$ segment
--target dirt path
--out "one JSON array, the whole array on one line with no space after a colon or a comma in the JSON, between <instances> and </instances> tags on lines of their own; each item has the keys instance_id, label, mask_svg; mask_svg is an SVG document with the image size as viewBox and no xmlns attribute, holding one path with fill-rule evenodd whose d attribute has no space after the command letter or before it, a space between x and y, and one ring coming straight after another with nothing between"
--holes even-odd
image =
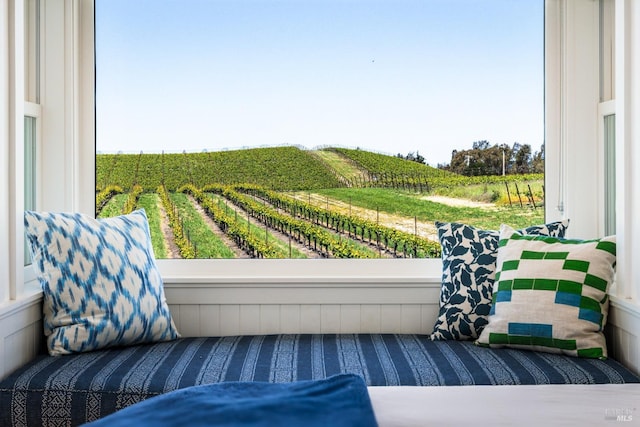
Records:
<instances>
[{"instance_id":1,"label":"dirt path","mask_svg":"<svg viewBox=\"0 0 640 427\"><path fill-rule=\"evenodd\" d=\"M433 222L417 221L415 219L364 208L356 206L351 206L347 203L336 199L328 198L328 208L343 214L353 215L408 233L416 233L419 237L427 238L431 240L438 241L438 237L436 228ZM327 197L321 195L310 193L312 194L297 194L293 196L297 199L322 208L327 208Z\"/></svg>"},{"instance_id":2,"label":"dirt path","mask_svg":"<svg viewBox=\"0 0 640 427\"><path fill-rule=\"evenodd\" d=\"M443 204L454 207L473 207L480 208L491 209L495 208L495 204L484 202L475 201L450 197L435 195L423 197L422 199L437 203Z\"/></svg>"},{"instance_id":3,"label":"dirt path","mask_svg":"<svg viewBox=\"0 0 640 427\"><path fill-rule=\"evenodd\" d=\"M348 186L351 186L351 181L362 176L365 171L359 168L357 164L350 159L334 151L319 150L309 152L313 155L329 167L329 168L338 178L342 182Z\"/></svg>"},{"instance_id":4,"label":"dirt path","mask_svg":"<svg viewBox=\"0 0 640 427\"><path fill-rule=\"evenodd\" d=\"M173 232L169 224L169 221L165 210L159 198L157 200L157 204L160 214L160 224L161 230L164 236L165 247L166 253L167 258L181 258L179 249L177 246Z\"/></svg>"}]
</instances>

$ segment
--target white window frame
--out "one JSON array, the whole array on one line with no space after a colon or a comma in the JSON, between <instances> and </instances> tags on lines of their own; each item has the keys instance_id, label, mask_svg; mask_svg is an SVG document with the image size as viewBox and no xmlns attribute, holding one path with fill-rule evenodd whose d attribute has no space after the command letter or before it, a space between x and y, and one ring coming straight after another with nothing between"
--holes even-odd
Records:
<instances>
[{"instance_id":1,"label":"white window frame","mask_svg":"<svg viewBox=\"0 0 640 427\"><path fill-rule=\"evenodd\" d=\"M603 178L601 184L598 189L598 196L599 215L601 216L602 226L602 235L609 233L606 227L607 210L606 201L606 194L609 190L606 186L606 156L605 149L606 135L605 118L612 115L615 116L616 111L615 106L615 100L611 100L600 103L598 106L598 114L599 148L598 157L602 159L598 172Z\"/></svg>"},{"instance_id":2,"label":"white window frame","mask_svg":"<svg viewBox=\"0 0 640 427\"><path fill-rule=\"evenodd\" d=\"M3 170L8 171L7 186L8 190L7 209L7 234L8 238L3 249L7 252L7 257L0 261L5 266L0 266L5 271L3 283L8 284L0 290L1 300L16 300L24 287L20 286L24 280L24 239L22 219L22 212L24 208L24 132L25 86L24 63L25 56L24 23L24 1L9 1L0 13L4 13L2 28L6 28L6 43L1 51L8 52L8 60L3 74L8 84L8 93L5 114L6 119L7 139L3 141L7 162Z\"/></svg>"},{"instance_id":3,"label":"white window frame","mask_svg":"<svg viewBox=\"0 0 640 427\"><path fill-rule=\"evenodd\" d=\"M38 209L53 211L84 211L82 203L93 191L94 162L93 157L93 107L88 111L81 111L82 106L93 105L93 78L92 59L83 60L93 56L93 2L83 0L42 0L40 11L40 46L34 50L25 38L25 31L34 31L27 27L35 25L36 20L26 19L27 0L10 0L0 3L0 49L4 54L0 56L0 130L0 234L8 237L0 241L0 314L17 310L40 297L41 291L32 268L24 266L24 116L36 117L37 159L38 174L36 188ZM40 61L39 86L28 80L38 78L38 74L26 69L37 57ZM87 35L90 40L83 40L81 35Z\"/></svg>"},{"instance_id":4,"label":"white window frame","mask_svg":"<svg viewBox=\"0 0 640 427\"><path fill-rule=\"evenodd\" d=\"M608 220L611 214L611 208L608 204L609 198L608 193L613 190L615 199L615 188L610 188L607 175L608 170L607 163L612 159L608 159L607 146L608 142L606 119L610 116L615 116L616 111L615 94L615 43L615 0L599 0L599 70L600 102L598 106L598 124L599 138L598 143L599 147L598 156L601 160L598 174L602 177L601 184L598 189L600 213L603 225L602 234L610 234ZM613 133L615 138L615 127ZM615 151L615 140L613 142ZM615 216L615 206L613 212ZM615 217L613 223L615 226Z\"/></svg>"},{"instance_id":5,"label":"white window frame","mask_svg":"<svg viewBox=\"0 0 640 427\"><path fill-rule=\"evenodd\" d=\"M597 14L598 2L578 0L546 0L545 14L546 62L546 177L549 201L545 206L547 221L559 219L565 215L571 218L570 235L577 237L597 236L602 226L596 207L600 181L592 176L598 167L583 172L576 166L582 163L595 166L598 160L597 99L592 102L592 95L599 96L598 78L592 79L598 72ZM71 210L93 215L95 208L95 120L94 114L93 0L47 0L44 12L46 39L42 96L42 186L41 209L46 210ZM191 283L203 288L219 282L265 284L290 282L327 285L358 284L364 293L375 283L439 283L442 263L438 260L259 260L198 260L194 261L160 260L159 264L166 282L175 286ZM640 165L640 153L631 142L638 132L632 125L638 114L632 95L624 99L624 81L633 78L638 51L636 46L634 56L616 55L616 135L619 142L617 153L620 167L617 178L618 234L637 237L624 240L619 247L620 297L639 307L637 300L640 267L633 266L633 254L640 255L639 226L633 226L633 209L640 201L626 193L627 189L640 187L640 172L634 172L631 165ZM15 250L22 240L22 210L12 197L19 198L21 174L11 168L9 175L0 176L0 231L13 238L13 243L0 242L0 302L9 299L8 283L23 283L22 251ZM0 135L0 167L8 167L17 151L8 141L22 141L24 107L20 93L20 104L10 97L0 105L0 129L11 129ZM633 36L632 25L618 25L630 19L624 10L637 12L637 6L627 0L616 0L616 52ZM22 62L0 58L0 82L21 92L23 87L21 73L14 74L15 69L22 69ZM20 39L22 20L14 20L5 2L0 9L0 28L12 28L7 32ZM15 41L0 29L0 47L11 47ZM557 210L555 200L563 201L564 213ZM19 289L14 289L12 299L21 293ZM595 49L577 49L585 44ZM11 0L10 4L21 4L21 0ZM571 160L561 154L571 153ZM11 53L19 56L19 49Z\"/></svg>"},{"instance_id":6,"label":"white window frame","mask_svg":"<svg viewBox=\"0 0 640 427\"><path fill-rule=\"evenodd\" d=\"M44 42L41 21L41 13L44 8L44 0L23 0L16 3L16 7L23 7L24 26L21 30L24 35L22 51L24 68L23 69L24 83L23 100L23 120L28 117L35 119L35 148L36 154L33 167L36 172L33 191L35 192L35 210L41 205L40 200L41 187L40 182L40 173L42 162L40 154L40 148L42 144L42 125L41 86L42 64L43 60L42 49ZM21 263L23 267L22 276L25 286L17 286L12 293L13 300L20 294L37 292L39 288L35 280L35 272L23 255ZM24 166L25 162L24 128L19 151L22 155L22 160L19 164L20 170L16 162L16 174L20 173L23 182L16 187L23 187L20 193L23 197L22 203L16 206L17 211L25 205L24 195L26 190L24 178L25 174ZM17 233L24 235L22 224L22 212L16 212ZM25 242L23 238L22 246L16 245L16 250L25 255ZM20 268L16 264L16 269Z\"/></svg>"},{"instance_id":7,"label":"white window frame","mask_svg":"<svg viewBox=\"0 0 640 427\"><path fill-rule=\"evenodd\" d=\"M556 191L551 190L551 202L546 205L546 221L552 221L570 217L569 234L574 237L594 238L601 235L603 227L601 215L592 208L598 204L598 192L591 191L601 184L601 176L592 172L599 169L599 156L594 156L599 147L598 126L595 119L599 101L599 2L586 2L579 0L547 0L545 7L545 37L556 37L558 43L548 43L546 47L547 68L545 77L547 106L546 116L547 130L545 151L547 156L546 181L558 185ZM165 278L170 282L199 282L234 281L255 283L304 279L308 281L365 281L374 279L394 281L415 280L438 281L441 276L441 260L395 260L390 264L376 260L340 260L328 268L323 260L279 260L267 262L263 260L204 260L200 261L162 260L157 261ZM585 42L593 48L583 50ZM559 200L558 204L553 203L555 198Z\"/></svg>"},{"instance_id":8,"label":"white window frame","mask_svg":"<svg viewBox=\"0 0 640 427\"><path fill-rule=\"evenodd\" d=\"M616 122L615 126L616 140L616 200L617 268L616 298L611 299L615 302L640 307L640 243L640 224L637 220L637 213L640 208L640 196L637 191L640 186L640 129L637 125L640 121L640 79L638 75L640 71L640 47L637 29L640 24L640 4L634 0L615 0L615 78Z\"/></svg>"},{"instance_id":9,"label":"white window frame","mask_svg":"<svg viewBox=\"0 0 640 427\"><path fill-rule=\"evenodd\" d=\"M377 283L415 282L420 283L440 283L442 275L442 263L440 259L404 259L382 260L360 259L323 260L288 259L268 260L245 259L241 260L225 259L187 260L173 259L159 259L157 262L165 283L244 283L262 283L267 284L283 282L336 283L350 282Z\"/></svg>"},{"instance_id":10,"label":"white window frame","mask_svg":"<svg viewBox=\"0 0 640 427\"><path fill-rule=\"evenodd\" d=\"M35 119L35 155L32 167L35 172L35 178L33 183L34 187L32 190L35 194L35 205L31 208L35 210L40 206L39 200L40 190L38 169L39 171L41 163L41 158L39 154L39 148L42 144L41 131L41 113L42 109L40 104L29 102L25 102L24 107L24 119L29 118ZM34 277L34 273L32 267L28 264L26 259L23 259L25 281L31 281ZM24 189L23 194L26 192L26 181L22 184ZM22 164L24 165L26 161L26 155L24 155L25 160ZM23 145L23 154L26 149ZM23 168L23 177L26 171ZM22 253L26 253L24 247ZM25 201L23 201L23 206L25 206Z\"/></svg>"},{"instance_id":11,"label":"white window frame","mask_svg":"<svg viewBox=\"0 0 640 427\"><path fill-rule=\"evenodd\" d=\"M9 61L9 57L13 56L15 51L15 41L13 36L15 32L15 18L7 2L0 4L0 52L4 52L0 59L0 80L2 99L0 103L0 171L4 171L0 175L0 236L10 236L12 228L11 217L12 202L10 193L13 188L13 175L9 168L11 163L10 141L12 141L13 133L9 128L14 116L15 102L8 92L9 88L15 85L12 68L16 65ZM11 261L11 245L8 238L0 242L0 304L4 303L10 299Z\"/></svg>"}]
</instances>

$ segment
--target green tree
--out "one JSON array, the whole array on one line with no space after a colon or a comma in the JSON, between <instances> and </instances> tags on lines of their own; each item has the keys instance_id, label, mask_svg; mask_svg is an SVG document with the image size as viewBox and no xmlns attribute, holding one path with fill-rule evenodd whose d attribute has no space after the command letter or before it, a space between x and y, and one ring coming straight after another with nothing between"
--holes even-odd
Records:
<instances>
[{"instance_id":1,"label":"green tree","mask_svg":"<svg viewBox=\"0 0 640 427\"><path fill-rule=\"evenodd\" d=\"M530 145L514 142L512 146L506 144L492 145L486 140L473 142L471 150L453 150L450 166L438 166L444 169L448 169L455 173L469 176L486 175L521 174L544 171L544 152L538 153L534 156ZM534 169L534 159L537 163Z\"/></svg>"},{"instance_id":2,"label":"green tree","mask_svg":"<svg viewBox=\"0 0 640 427\"><path fill-rule=\"evenodd\" d=\"M514 151L515 172L519 174L523 174L530 173L531 171L532 150L530 144L519 145L519 148L516 152L515 147L516 143L514 143Z\"/></svg>"},{"instance_id":3,"label":"green tree","mask_svg":"<svg viewBox=\"0 0 640 427\"><path fill-rule=\"evenodd\" d=\"M454 150L452 153L452 158L450 167L452 172L468 176L489 175L498 175L502 173L502 154L505 147L496 145L492 146L485 140L473 142L471 150Z\"/></svg>"},{"instance_id":4,"label":"green tree","mask_svg":"<svg viewBox=\"0 0 640 427\"><path fill-rule=\"evenodd\" d=\"M531 163L531 173L544 173L545 146L543 143L540 150L533 155Z\"/></svg>"}]
</instances>

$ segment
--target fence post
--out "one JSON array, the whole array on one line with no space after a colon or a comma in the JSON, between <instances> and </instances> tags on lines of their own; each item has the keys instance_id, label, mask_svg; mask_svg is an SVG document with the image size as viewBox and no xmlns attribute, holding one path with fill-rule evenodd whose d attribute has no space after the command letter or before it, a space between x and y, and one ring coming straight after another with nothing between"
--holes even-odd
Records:
<instances>
[{"instance_id":1,"label":"fence post","mask_svg":"<svg viewBox=\"0 0 640 427\"><path fill-rule=\"evenodd\" d=\"M510 195L510 193L507 181L504 181L506 189L509 202L510 206L511 207L512 207L512 203Z\"/></svg>"},{"instance_id":2,"label":"fence post","mask_svg":"<svg viewBox=\"0 0 640 427\"><path fill-rule=\"evenodd\" d=\"M523 208L523 205L520 192L518 187L517 182L514 182L516 189L519 201L521 208Z\"/></svg>"},{"instance_id":3,"label":"fence post","mask_svg":"<svg viewBox=\"0 0 640 427\"><path fill-rule=\"evenodd\" d=\"M531 184L526 184L528 185L529 193L531 197L531 202L535 210L536 209L537 209L533 195L530 185Z\"/></svg>"}]
</instances>

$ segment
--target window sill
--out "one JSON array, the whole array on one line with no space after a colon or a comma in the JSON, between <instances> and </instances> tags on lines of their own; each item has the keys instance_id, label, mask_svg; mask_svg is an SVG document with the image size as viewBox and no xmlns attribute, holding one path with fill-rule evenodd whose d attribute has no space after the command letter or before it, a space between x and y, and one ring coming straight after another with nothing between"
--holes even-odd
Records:
<instances>
[{"instance_id":1,"label":"window sill","mask_svg":"<svg viewBox=\"0 0 640 427\"><path fill-rule=\"evenodd\" d=\"M42 291L36 283L25 284L25 290L17 299L4 302L0 304L0 320L11 316L34 304L39 304L42 299Z\"/></svg>"},{"instance_id":2,"label":"window sill","mask_svg":"<svg viewBox=\"0 0 640 427\"><path fill-rule=\"evenodd\" d=\"M391 285L395 283L408 285L423 286L427 283L441 283L442 264L440 259L396 259L374 260L290 260L184 260L158 260L158 266L165 284L170 286L179 284L208 285L222 284L249 285L272 285L303 284L341 287L347 285L362 286Z\"/></svg>"},{"instance_id":3,"label":"window sill","mask_svg":"<svg viewBox=\"0 0 640 427\"><path fill-rule=\"evenodd\" d=\"M610 302L612 306L622 310L637 317L640 317L640 301L635 298L623 298L612 295L610 297Z\"/></svg>"}]
</instances>

